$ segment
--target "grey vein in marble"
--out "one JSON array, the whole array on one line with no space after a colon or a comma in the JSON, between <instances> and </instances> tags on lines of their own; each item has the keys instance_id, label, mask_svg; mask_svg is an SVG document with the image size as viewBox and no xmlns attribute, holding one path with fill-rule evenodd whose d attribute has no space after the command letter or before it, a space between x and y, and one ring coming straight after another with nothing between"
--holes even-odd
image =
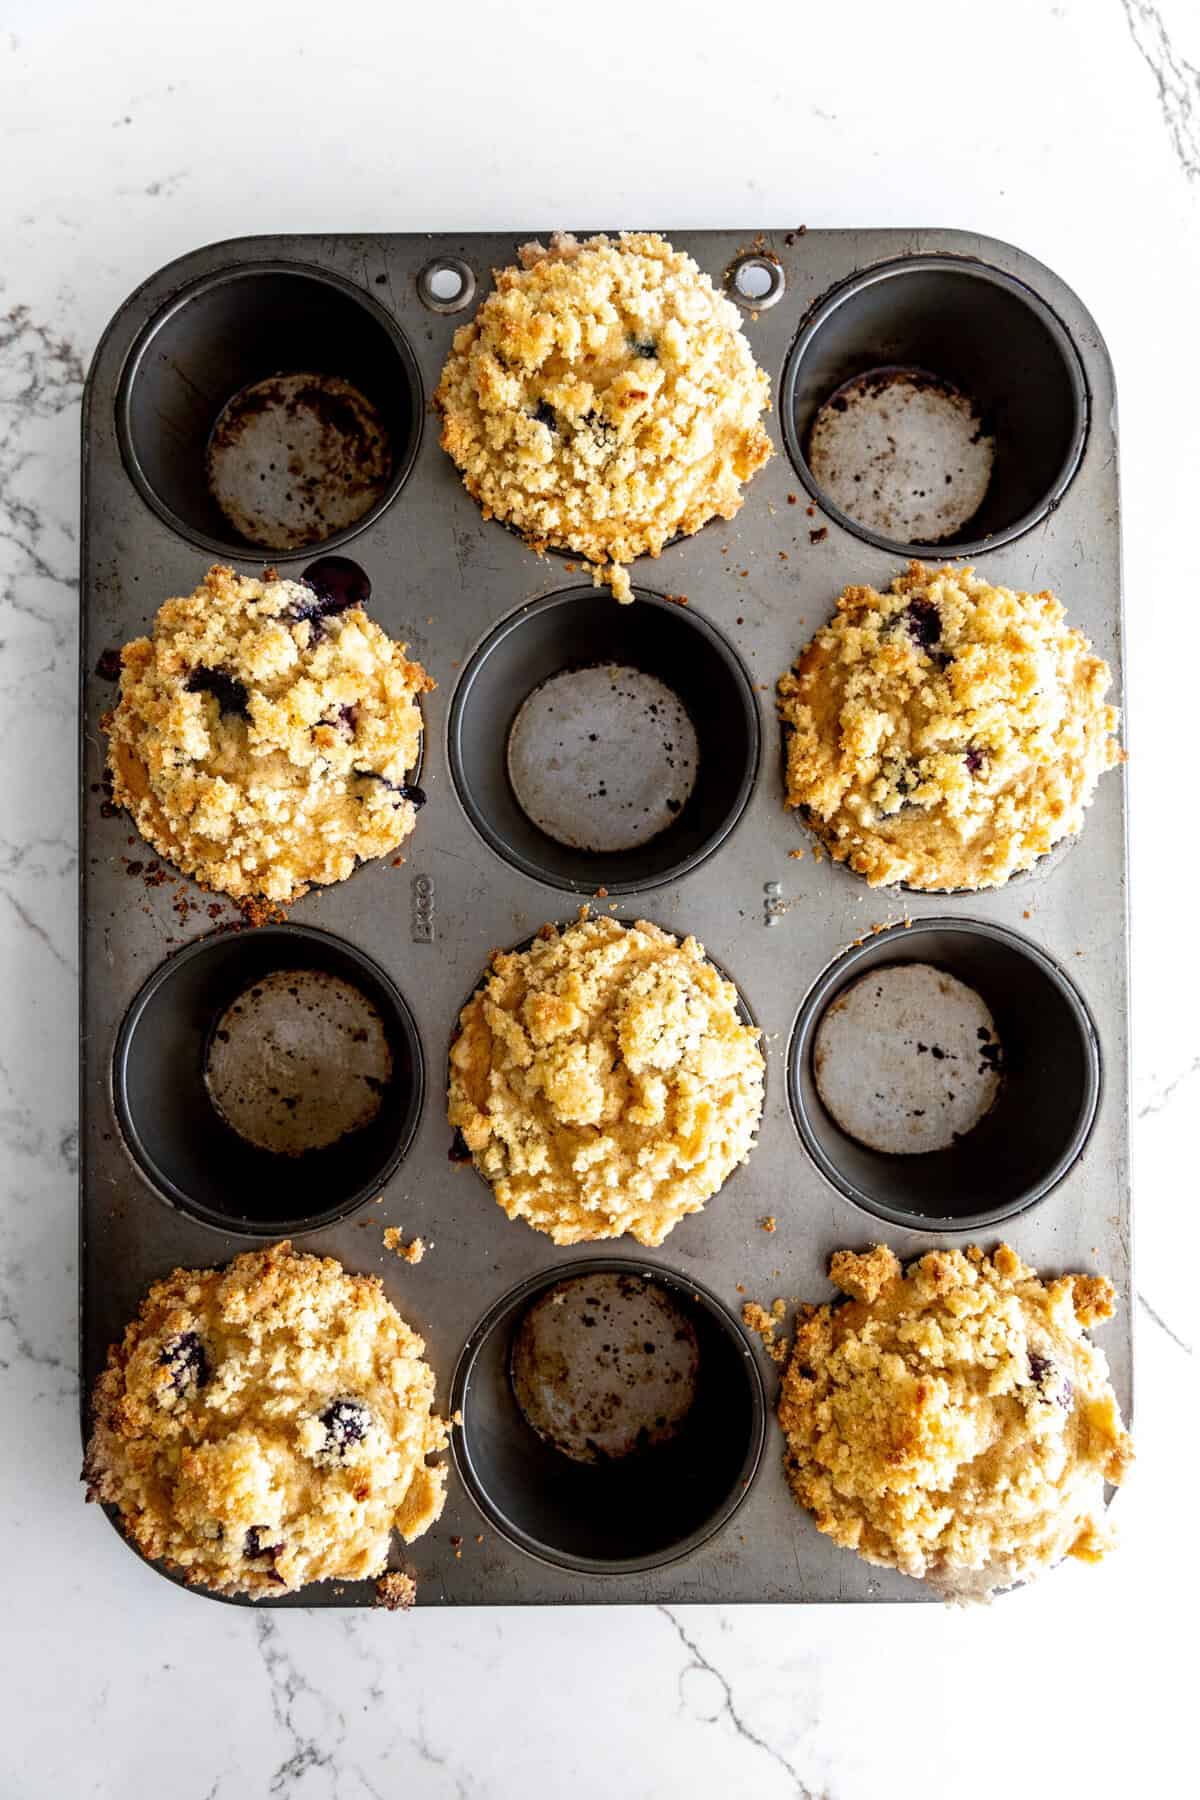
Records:
<instances>
[{"instance_id":1,"label":"grey vein in marble","mask_svg":"<svg viewBox=\"0 0 1200 1800\"><path fill-rule=\"evenodd\" d=\"M800 1800L829 1800L828 1791L819 1792L808 1787L792 1764L773 1746L753 1731L743 1718L735 1705L730 1681L704 1654L685 1630L672 1609L661 1604L656 1608L669 1622L691 1659L679 1673L680 1686L690 1669L699 1669L713 1676L723 1690L723 1702L720 1712L714 1717L727 1716L739 1735L767 1756L784 1771L794 1786L794 1791Z\"/></svg>"},{"instance_id":2,"label":"grey vein in marble","mask_svg":"<svg viewBox=\"0 0 1200 1800\"><path fill-rule=\"evenodd\" d=\"M1200 71L1175 49L1157 7L1148 0L1121 0L1134 43L1154 76L1159 104L1174 152L1185 175L1190 179L1200 178Z\"/></svg>"},{"instance_id":3,"label":"grey vein in marble","mask_svg":"<svg viewBox=\"0 0 1200 1800\"><path fill-rule=\"evenodd\" d=\"M1200 1056L1196 1056L1178 1075L1173 1078L1138 1109L1137 1116L1140 1120L1161 1112L1177 1089L1185 1082L1200 1071Z\"/></svg>"},{"instance_id":4,"label":"grey vein in marble","mask_svg":"<svg viewBox=\"0 0 1200 1800\"><path fill-rule=\"evenodd\" d=\"M1138 1302L1150 1318L1180 1350L1190 1357L1193 1353L1193 1347L1178 1335L1149 1302L1142 1292L1138 1290L1137 1297Z\"/></svg>"}]
</instances>

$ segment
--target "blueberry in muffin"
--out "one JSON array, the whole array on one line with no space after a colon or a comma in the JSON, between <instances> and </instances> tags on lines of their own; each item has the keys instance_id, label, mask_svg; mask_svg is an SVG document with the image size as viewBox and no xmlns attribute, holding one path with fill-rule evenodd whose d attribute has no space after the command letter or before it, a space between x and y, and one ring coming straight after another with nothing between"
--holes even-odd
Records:
<instances>
[{"instance_id":1,"label":"blueberry in muffin","mask_svg":"<svg viewBox=\"0 0 1200 1800\"><path fill-rule=\"evenodd\" d=\"M142 1553L218 1594L279 1595L312 1581L374 1577L386 1569L393 1528L411 1542L437 1519L444 1503L445 1467L427 1460L447 1443L447 1426L433 1411L434 1375L423 1357L424 1343L394 1310L377 1278L351 1274L333 1259L294 1252L287 1242L239 1256L226 1269L178 1270L152 1286L120 1343L113 1346L93 1397L93 1425L83 1470L90 1498L113 1507L128 1538Z\"/></svg>"},{"instance_id":2,"label":"blueberry in muffin","mask_svg":"<svg viewBox=\"0 0 1200 1800\"><path fill-rule=\"evenodd\" d=\"M1117 739L1118 711L1105 701L1112 673L1081 634L1067 625L1062 604L1049 592L1030 594L991 585L966 567L927 568L916 561L882 593L869 586L850 586L840 596L835 617L819 631L779 685L779 710L786 737L786 798L832 855L875 885L900 881L927 891L994 888L1080 828L1100 775L1124 758Z\"/></svg>"},{"instance_id":3,"label":"blueberry in muffin","mask_svg":"<svg viewBox=\"0 0 1200 1800\"><path fill-rule=\"evenodd\" d=\"M626 564L640 555L656 556L673 536L695 532L712 517L733 518L742 503L741 487L771 456L771 443L759 419L770 399L768 377L756 367L736 309L688 257L653 232L577 240L568 233L522 247L519 266L503 269L473 321L459 330L433 399L443 418L442 444L486 514L510 523L538 551L551 547L577 552L596 565L595 582L607 582L621 601L633 597Z\"/></svg>"},{"instance_id":4,"label":"blueberry in muffin","mask_svg":"<svg viewBox=\"0 0 1200 1800\"><path fill-rule=\"evenodd\" d=\"M206 886L239 899L291 902L313 885L343 881L361 861L393 852L411 831L424 795L408 782L422 743L419 696L435 684L363 610L366 583L348 576L346 559L326 558L302 581L240 576L228 567L214 566L192 594L164 602L150 634L123 647L119 704L106 718L113 801L127 808L142 836L165 858Z\"/></svg>"},{"instance_id":5,"label":"blueberry in muffin","mask_svg":"<svg viewBox=\"0 0 1200 1800\"><path fill-rule=\"evenodd\" d=\"M1112 1314L1115 1294L1105 1277L1074 1274L1043 1280L1003 1243L988 1257L979 1249L928 1252L904 1270L888 1248L833 1254L830 1278L850 1298L841 1304L801 1307L778 1403L787 1478L797 1501L814 1515L818 1529L867 1560L931 1582L951 1597L976 1598L1037 1575L1066 1557L1097 1562L1114 1539L1104 1509L1105 1484L1120 1485L1134 1460L1102 1355L1086 1332Z\"/></svg>"}]
</instances>

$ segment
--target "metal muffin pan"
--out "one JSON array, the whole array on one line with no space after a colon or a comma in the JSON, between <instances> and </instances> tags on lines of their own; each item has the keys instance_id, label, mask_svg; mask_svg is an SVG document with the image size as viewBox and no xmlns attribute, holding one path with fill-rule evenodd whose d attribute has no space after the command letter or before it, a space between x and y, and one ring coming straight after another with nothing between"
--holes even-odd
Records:
<instances>
[{"instance_id":1,"label":"metal muffin pan","mask_svg":"<svg viewBox=\"0 0 1200 1800\"><path fill-rule=\"evenodd\" d=\"M285 1229L299 1245L375 1273L427 1344L443 1411L463 1403L445 1514L395 1561L416 1576L418 1605L922 1599L922 1586L835 1548L789 1498L771 1408L776 1374L739 1323L743 1299L827 1298L830 1251L885 1240L903 1259L936 1245L1007 1239L1040 1270L1103 1269L1116 1281L1118 1317L1099 1334L1126 1417L1131 1403L1126 864L1123 778L1103 778L1080 840L1001 890L975 895L878 891L813 853L797 818L784 812L774 685L850 581L887 584L908 556L823 504L804 459L807 422L831 389L868 369L916 362L977 395L995 432L1001 513L925 556L969 559L992 581L1055 592L1122 682L1116 407L1110 362L1093 319L1055 274L1012 246L952 231L670 232L719 283L741 262L747 338L772 383L777 456L747 485L742 513L635 565L632 608L593 591L587 564L559 553L542 559L477 508L442 450L427 405L455 331L531 233L258 237L205 247L152 276L119 310L95 355L84 404L81 624L81 1364L84 1435L92 1383L148 1285L178 1265L213 1266ZM212 559L297 576L319 553L242 547L205 500L205 433L231 397L256 381L298 368L355 383L384 418L392 439L392 480L359 523L324 539L371 576L370 613L430 669L421 780L428 797L399 865L385 858L291 908L291 929L240 927L239 915L162 865L105 798L102 715L115 701L110 652L147 629L163 598L192 590ZM769 1076L757 1149L717 1195L651 1252L624 1240L563 1249L503 1214L473 1170L454 1161L441 1084L458 1011L496 947L516 945L584 901L700 937L763 1029ZM573 1271L616 1265L689 1295L745 1379L711 1415L730 1479L703 1509L681 1510L679 1534L555 1548L553 1523L526 1507L499 1375L513 1299ZM853 977L837 960L865 938L864 958L917 954L907 918L968 978L1002 948L1062 1002L1061 1046L1036 994L1024 1009L1030 1112L1005 1115L1011 1189L988 1188L970 1219L944 1181L940 1200L911 1170L879 1185L822 1124L797 1046L813 1022L805 1002ZM373 1166L329 1152L328 1183L272 1158L268 1182L210 1152L237 1195L202 1189L186 1080L166 1117L160 1060L191 1057L229 996L221 965L279 966L295 955L298 930L314 930L338 974L362 969L408 1074L381 1110ZM640 663L688 699L708 765L671 830L637 850L594 856L542 840L511 801L502 760L506 728L529 692L559 664ZM370 1605L374 1584L349 1582L254 1605ZM388 1225L431 1246L417 1267L384 1250ZM484 1379L489 1455L472 1434L474 1378ZM189 991L192 1017L170 1016L171 993Z\"/></svg>"}]
</instances>

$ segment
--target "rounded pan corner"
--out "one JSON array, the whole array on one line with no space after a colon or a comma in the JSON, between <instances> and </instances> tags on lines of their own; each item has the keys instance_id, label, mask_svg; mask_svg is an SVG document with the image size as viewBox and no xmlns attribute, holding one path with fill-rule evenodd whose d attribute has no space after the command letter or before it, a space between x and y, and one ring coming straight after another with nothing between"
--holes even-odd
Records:
<instances>
[{"instance_id":1,"label":"rounded pan corner","mask_svg":"<svg viewBox=\"0 0 1200 1800\"><path fill-rule=\"evenodd\" d=\"M1021 245L999 237L966 231L948 232L938 230L937 235L950 253L974 257L985 262L998 259L1013 266L1011 271L1031 287L1057 311L1063 301L1076 310L1087 333L1086 346L1100 357L1115 396L1115 370L1108 344L1091 310L1075 288L1055 269ZM1052 292L1044 292L1041 283L1047 283ZM953 239L958 239L960 248L954 247Z\"/></svg>"},{"instance_id":2,"label":"rounded pan corner","mask_svg":"<svg viewBox=\"0 0 1200 1800\"><path fill-rule=\"evenodd\" d=\"M152 1574L182 1594L235 1609L255 1611L264 1609L277 1610L281 1608L292 1611L319 1611L325 1608L299 1597L307 1591L302 1589L274 1596L268 1594L256 1599L245 1593L221 1593L201 1584L190 1584L161 1563L145 1555L126 1535L112 1508L102 1503L98 1506L114 1533L129 1553Z\"/></svg>"}]
</instances>

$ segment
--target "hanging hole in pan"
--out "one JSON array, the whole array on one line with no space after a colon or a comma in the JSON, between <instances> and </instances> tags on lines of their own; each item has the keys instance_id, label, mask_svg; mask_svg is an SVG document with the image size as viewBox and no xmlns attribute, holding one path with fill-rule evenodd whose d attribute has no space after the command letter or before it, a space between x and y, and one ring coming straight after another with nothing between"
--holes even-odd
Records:
<instances>
[{"instance_id":1,"label":"hanging hole in pan","mask_svg":"<svg viewBox=\"0 0 1200 1800\"><path fill-rule=\"evenodd\" d=\"M423 267L417 279L418 292L422 301L429 309L442 314L449 314L461 310L471 303L475 292L475 278L470 266L460 259L451 257L438 257Z\"/></svg>"},{"instance_id":2,"label":"hanging hole in pan","mask_svg":"<svg viewBox=\"0 0 1200 1800\"><path fill-rule=\"evenodd\" d=\"M777 262L764 254L752 253L738 258L730 267L727 277L727 286L732 298L746 310L759 312L775 304L784 293L785 281L783 269Z\"/></svg>"}]
</instances>

